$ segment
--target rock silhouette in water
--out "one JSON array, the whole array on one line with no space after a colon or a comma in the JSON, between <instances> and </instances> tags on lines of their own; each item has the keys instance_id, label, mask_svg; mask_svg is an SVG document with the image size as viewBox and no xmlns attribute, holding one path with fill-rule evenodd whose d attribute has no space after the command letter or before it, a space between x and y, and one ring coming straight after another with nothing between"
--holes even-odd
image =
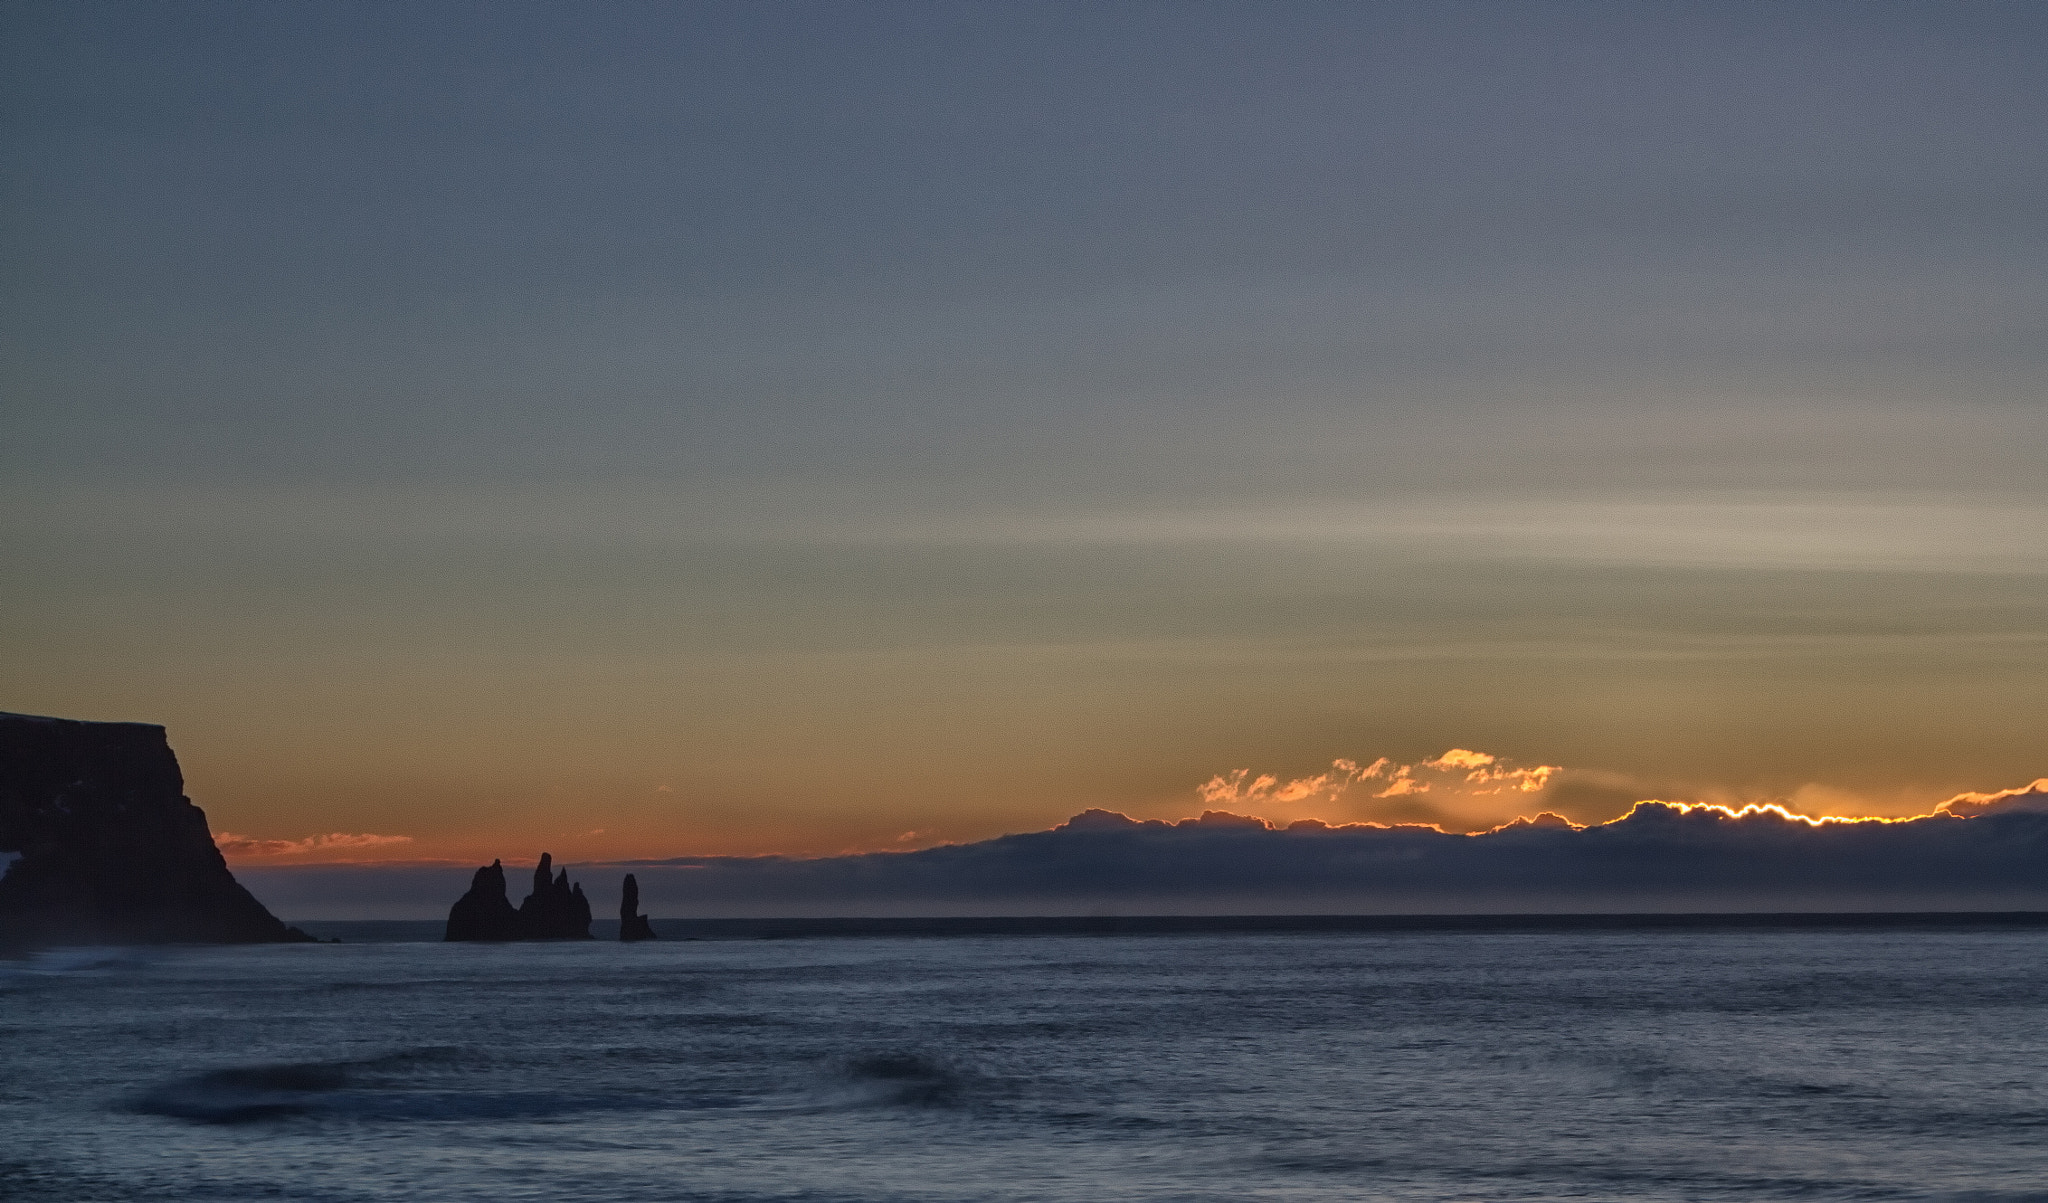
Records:
<instances>
[{"instance_id":1,"label":"rock silhouette in water","mask_svg":"<svg viewBox=\"0 0 2048 1203\"><path fill-rule=\"evenodd\" d=\"M579 884L571 885L566 869L552 877L552 855L543 852L535 871L533 890L515 911L509 904L501 861L479 869L473 878L470 890L451 907L444 938L449 941L589 939L590 906Z\"/></svg>"},{"instance_id":2,"label":"rock silhouette in water","mask_svg":"<svg viewBox=\"0 0 2048 1203\"><path fill-rule=\"evenodd\" d=\"M506 881L501 862L495 859L491 865L477 869L468 892L456 901L449 914L445 934L447 941L503 941L520 939L520 915L508 902Z\"/></svg>"},{"instance_id":3,"label":"rock silhouette in water","mask_svg":"<svg viewBox=\"0 0 2048 1203\"><path fill-rule=\"evenodd\" d=\"M630 873L625 876L622 890L619 937L623 943L657 938L648 917L638 913L639 892L635 876Z\"/></svg>"},{"instance_id":4,"label":"rock silhouette in water","mask_svg":"<svg viewBox=\"0 0 2048 1203\"><path fill-rule=\"evenodd\" d=\"M588 939L591 912L580 885L571 886L566 869L550 879L551 855L543 852L535 871L533 891L520 905L519 915L526 939Z\"/></svg>"},{"instance_id":5,"label":"rock silhouette in water","mask_svg":"<svg viewBox=\"0 0 2048 1203\"><path fill-rule=\"evenodd\" d=\"M23 945L55 943L230 943L306 941L311 938L277 919L232 876L211 835L204 812L183 795L182 774L161 726L137 723L103 723L0 713L0 853L19 853L0 878L0 943Z\"/></svg>"}]
</instances>

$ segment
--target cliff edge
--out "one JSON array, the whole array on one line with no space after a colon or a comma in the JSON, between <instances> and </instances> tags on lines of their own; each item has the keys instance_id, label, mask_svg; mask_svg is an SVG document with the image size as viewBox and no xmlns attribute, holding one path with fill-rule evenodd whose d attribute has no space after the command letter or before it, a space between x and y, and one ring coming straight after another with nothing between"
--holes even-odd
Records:
<instances>
[{"instance_id":1,"label":"cliff edge","mask_svg":"<svg viewBox=\"0 0 2048 1203\"><path fill-rule=\"evenodd\" d=\"M182 775L163 728L150 724L89 722L0 713L0 854L19 853L0 878L0 944L101 943L237 943L303 941L311 938L279 921L234 878L212 839L204 813L183 796Z\"/></svg>"}]
</instances>

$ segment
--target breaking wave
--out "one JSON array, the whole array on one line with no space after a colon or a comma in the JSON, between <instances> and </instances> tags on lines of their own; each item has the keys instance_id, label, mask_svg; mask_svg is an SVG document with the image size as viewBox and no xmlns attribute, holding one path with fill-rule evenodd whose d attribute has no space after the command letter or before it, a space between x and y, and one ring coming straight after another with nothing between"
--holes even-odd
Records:
<instances>
[{"instance_id":1,"label":"breaking wave","mask_svg":"<svg viewBox=\"0 0 2048 1203\"><path fill-rule=\"evenodd\" d=\"M709 1109L735 1106L737 1101L717 1096L681 1098L619 1093L580 1093L545 1090L476 1090L424 1088L388 1081L389 1070L451 1059L449 1050L420 1050L366 1060L274 1064L223 1068L171 1080L132 1096L126 1110L207 1124L245 1124L305 1117L382 1121L494 1121L546 1119L564 1115L611 1111L641 1112Z\"/></svg>"},{"instance_id":2,"label":"breaking wave","mask_svg":"<svg viewBox=\"0 0 2048 1203\"><path fill-rule=\"evenodd\" d=\"M864 1095L875 1104L926 1107L958 1106L967 1094L968 1076L945 1062L915 1054L893 1052L858 1056L844 1060L839 1067L840 1077L852 1086L856 1095Z\"/></svg>"}]
</instances>

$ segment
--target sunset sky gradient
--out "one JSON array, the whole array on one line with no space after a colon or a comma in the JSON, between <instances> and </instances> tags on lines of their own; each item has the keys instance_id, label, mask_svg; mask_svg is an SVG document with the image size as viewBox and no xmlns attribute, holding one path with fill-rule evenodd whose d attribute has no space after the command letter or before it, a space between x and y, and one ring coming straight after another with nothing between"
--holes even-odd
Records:
<instances>
[{"instance_id":1,"label":"sunset sky gradient","mask_svg":"<svg viewBox=\"0 0 2048 1203\"><path fill-rule=\"evenodd\" d=\"M166 724L193 797L251 860L563 860L913 848L1047 828L1084 809L1486 826L1543 809L1597 823L1645 798L1787 805L1806 814L1909 815L2048 775L2048 7L2014 4L345 5L12 3L1 9L0 710ZM1486 754L1509 780L1416 769L1453 749Z\"/></svg>"}]
</instances>

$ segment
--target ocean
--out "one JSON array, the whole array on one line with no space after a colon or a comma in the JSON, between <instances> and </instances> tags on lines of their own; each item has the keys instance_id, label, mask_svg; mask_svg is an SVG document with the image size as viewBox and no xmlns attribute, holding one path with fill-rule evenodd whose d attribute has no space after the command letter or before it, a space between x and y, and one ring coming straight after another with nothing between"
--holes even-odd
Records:
<instances>
[{"instance_id":1,"label":"ocean","mask_svg":"<svg viewBox=\"0 0 2048 1203\"><path fill-rule=\"evenodd\" d=\"M404 925L322 926L358 937L348 944L157 950L58 950L0 965L0 1198L11 1200L831 1200L2048 1200L2048 929L1632 929L815 936L485 946L406 942Z\"/></svg>"}]
</instances>

